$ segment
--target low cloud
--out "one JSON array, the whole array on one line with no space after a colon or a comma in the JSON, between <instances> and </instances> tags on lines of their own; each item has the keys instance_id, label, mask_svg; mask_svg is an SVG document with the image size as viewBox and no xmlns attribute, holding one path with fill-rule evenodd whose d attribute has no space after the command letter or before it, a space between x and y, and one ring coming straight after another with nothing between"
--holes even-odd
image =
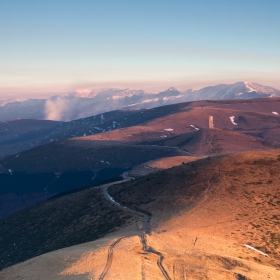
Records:
<instances>
[{"instance_id":1,"label":"low cloud","mask_svg":"<svg viewBox=\"0 0 280 280\"><path fill-rule=\"evenodd\" d=\"M55 100L47 100L45 106L45 118L49 120L63 121L67 121L71 119L71 116L69 116L69 109L71 106L71 102L70 100L62 99L57 99Z\"/></svg>"}]
</instances>

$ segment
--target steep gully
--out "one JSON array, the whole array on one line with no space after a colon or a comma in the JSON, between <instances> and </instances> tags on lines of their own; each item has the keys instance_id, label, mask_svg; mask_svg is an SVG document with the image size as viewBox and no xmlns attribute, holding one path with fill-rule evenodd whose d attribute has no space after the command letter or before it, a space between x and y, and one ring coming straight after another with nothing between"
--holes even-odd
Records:
<instances>
[{"instance_id":1,"label":"steep gully","mask_svg":"<svg viewBox=\"0 0 280 280\"><path fill-rule=\"evenodd\" d=\"M113 204L124 210L142 217L142 227L139 234L141 240L142 246L143 251L148 254L153 254L157 255L158 258L157 265L161 271L165 279L170 280L172 280L171 279L167 272L164 268L162 263L164 258L163 254L155 250L150 246L148 246L148 244L146 236L151 233L150 222L150 217L146 214L142 212L133 210L124 206L123 206L114 200L108 193L108 188L111 184L110 185L106 185L102 187L105 196L107 200L108 200ZM127 237L123 237L116 240L109 246L108 251L107 261L104 269L100 277L99 276L99 280L103 280L109 270L112 263L114 247L124 239Z\"/></svg>"}]
</instances>

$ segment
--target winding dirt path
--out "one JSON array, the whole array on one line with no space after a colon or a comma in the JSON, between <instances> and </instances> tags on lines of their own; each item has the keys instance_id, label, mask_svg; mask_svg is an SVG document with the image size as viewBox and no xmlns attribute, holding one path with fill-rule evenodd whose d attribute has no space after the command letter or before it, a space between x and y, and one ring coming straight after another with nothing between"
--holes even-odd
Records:
<instances>
[{"instance_id":1,"label":"winding dirt path","mask_svg":"<svg viewBox=\"0 0 280 280\"><path fill-rule=\"evenodd\" d=\"M166 280L171 280L167 272L164 268L162 264L162 262L164 258L163 254L155 250L151 247L148 246L146 237L146 233L143 231L140 236L141 240L142 246L143 251L147 253L151 253L157 255L158 257L157 265L161 271Z\"/></svg>"},{"instance_id":2,"label":"winding dirt path","mask_svg":"<svg viewBox=\"0 0 280 280\"><path fill-rule=\"evenodd\" d=\"M123 238L119 238L115 241L109 246L108 251L107 261L103 271L100 277L99 276L99 280L103 280L110 268L113 260L113 256L114 248L120 241L126 238L127 237L121 237Z\"/></svg>"},{"instance_id":3,"label":"winding dirt path","mask_svg":"<svg viewBox=\"0 0 280 280\"><path fill-rule=\"evenodd\" d=\"M164 258L163 254L153 249L152 247L148 246L146 235L151 233L150 224L150 217L146 214L142 212L130 209L125 206L123 206L114 200L108 193L108 185L106 185L102 187L106 199L123 210L127 211L142 217L142 228L140 234L139 234L142 245L142 248L145 253L154 254L158 256L158 258L157 265L162 273L166 280L172 280L163 266L162 262ZM99 280L103 280L109 270L112 263L113 257L113 251L114 247L123 239L127 237L123 237L118 239L110 245L108 249L108 253L107 262L103 271L100 277L99 276Z\"/></svg>"}]
</instances>

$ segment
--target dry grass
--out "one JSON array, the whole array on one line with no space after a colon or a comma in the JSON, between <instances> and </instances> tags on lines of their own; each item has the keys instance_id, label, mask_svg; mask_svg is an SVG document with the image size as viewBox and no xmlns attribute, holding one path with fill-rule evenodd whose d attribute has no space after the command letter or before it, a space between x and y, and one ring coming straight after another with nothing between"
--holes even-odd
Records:
<instances>
[{"instance_id":1,"label":"dry grass","mask_svg":"<svg viewBox=\"0 0 280 280\"><path fill-rule=\"evenodd\" d=\"M153 168L162 169L166 169L188 163L195 161L201 158L197 157L189 156L174 156L176 157L163 158L155 160L149 163L148 164L149 167Z\"/></svg>"},{"instance_id":2,"label":"dry grass","mask_svg":"<svg viewBox=\"0 0 280 280\"><path fill-rule=\"evenodd\" d=\"M9 216L0 221L0 270L3 268L47 252L97 239L133 221L133 215L122 211L117 207L113 205L105 199L101 190L97 188L92 188L80 192L50 200L42 204L22 211Z\"/></svg>"},{"instance_id":3,"label":"dry grass","mask_svg":"<svg viewBox=\"0 0 280 280\"><path fill-rule=\"evenodd\" d=\"M226 156L208 158L150 175L131 182L127 182L110 189L111 195L123 204L136 209L141 209L152 214L152 223L155 228L159 225L178 220L178 225L184 220L188 220L188 230L195 230L204 232L240 243L248 243L264 251L280 261L280 233L279 226L280 180L279 176L280 164L280 150L243 153Z\"/></svg>"},{"instance_id":4,"label":"dry grass","mask_svg":"<svg viewBox=\"0 0 280 280\"><path fill-rule=\"evenodd\" d=\"M279 243L279 214L280 180L279 176L280 160L280 150L243 153L226 156L207 158L155 173L139 179L112 186L109 193L119 202L126 206L151 213L152 234L147 236L149 246L162 253L164 257L163 264L171 279L183 280L188 279L208 279L223 280L252 279L256 280L269 279L277 280L280 276ZM1 278L8 280L20 275L23 279L80 279L98 279L106 263L106 252L109 245L121 236L127 236L126 226L114 234L90 243L47 254L10 268L0 273ZM162 279L162 275L157 266L157 259L154 255L143 253L139 236L133 236L123 240L115 247L113 263L105 279ZM269 254L268 258L246 248L243 244L250 244ZM51 264L52 270L46 270Z\"/></svg>"}]
</instances>

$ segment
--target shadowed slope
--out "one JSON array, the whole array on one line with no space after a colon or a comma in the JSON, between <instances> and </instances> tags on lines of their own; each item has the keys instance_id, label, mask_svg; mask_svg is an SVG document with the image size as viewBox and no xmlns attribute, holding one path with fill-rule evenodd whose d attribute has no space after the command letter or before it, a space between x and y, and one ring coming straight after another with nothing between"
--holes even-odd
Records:
<instances>
[{"instance_id":1,"label":"shadowed slope","mask_svg":"<svg viewBox=\"0 0 280 280\"><path fill-rule=\"evenodd\" d=\"M142 146L117 143L112 141L108 143L104 142L70 140L66 140L60 142L44 145L22 153L19 157L11 156L4 158L0 163L4 168L8 169L30 173L41 172L62 172L68 170L92 170L97 171L104 168L130 168L141 163L164 156L172 156L181 154L178 150L166 147Z\"/></svg>"},{"instance_id":2,"label":"shadowed slope","mask_svg":"<svg viewBox=\"0 0 280 280\"><path fill-rule=\"evenodd\" d=\"M0 233L0 270L7 266L17 263L47 252L74 245L95 240L133 221L133 215L120 210L105 199L102 190L96 188L92 188L80 192L50 200L40 205L21 211L1 220Z\"/></svg>"}]
</instances>

